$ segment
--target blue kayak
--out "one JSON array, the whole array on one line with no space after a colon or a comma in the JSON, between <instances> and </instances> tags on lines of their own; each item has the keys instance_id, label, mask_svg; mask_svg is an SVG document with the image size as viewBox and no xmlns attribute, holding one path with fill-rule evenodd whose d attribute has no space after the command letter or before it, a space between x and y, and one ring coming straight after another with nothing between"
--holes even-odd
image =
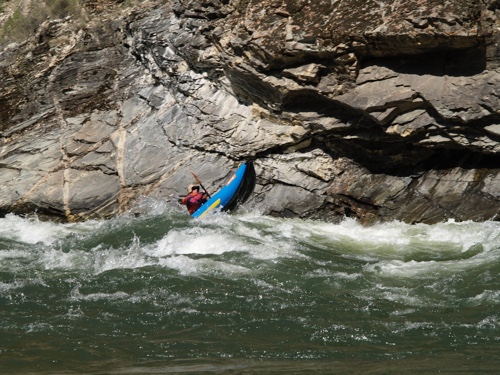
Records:
<instances>
[{"instance_id":1,"label":"blue kayak","mask_svg":"<svg viewBox=\"0 0 500 375\"><path fill-rule=\"evenodd\" d=\"M196 218L200 218L213 211L230 211L246 201L252 193L255 186L256 178L254 167L252 162L247 162L240 165L230 180L205 203L191 215Z\"/></svg>"}]
</instances>

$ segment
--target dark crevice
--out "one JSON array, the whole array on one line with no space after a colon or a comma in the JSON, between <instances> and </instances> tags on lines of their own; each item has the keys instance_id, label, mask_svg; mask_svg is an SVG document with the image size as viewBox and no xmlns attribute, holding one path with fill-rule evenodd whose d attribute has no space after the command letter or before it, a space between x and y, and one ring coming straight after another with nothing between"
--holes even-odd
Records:
<instances>
[{"instance_id":1,"label":"dark crevice","mask_svg":"<svg viewBox=\"0 0 500 375\"><path fill-rule=\"evenodd\" d=\"M486 47L484 42L481 42L472 48L460 49L440 49L412 55L403 55L384 57L378 57L368 56L363 58L360 64L360 68L364 68L372 65L383 66L393 71L404 74L428 75L439 76L470 76L478 74L482 72L486 69Z\"/></svg>"},{"instance_id":2,"label":"dark crevice","mask_svg":"<svg viewBox=\"0 0 500 375\"><path fill-rule=\"evenodd\" d=\"M314 141L310 147L320 148L335 158L342 156L350 159L369 170L372 174L384 174L402 177L408 177L421 174L431 170L445 170L459 167L463 169L480 169L499 170L498 156L476 152L457 145L456 148L428 148L410 143L396 142L389 144L381 142L360 141L360 140L348 142L342 139L335 139L330 137L326 141Z\"/></svg>"},{"instance_id":3,"label":"dark crevice","mask_svg":"<svg viewBox=\"0 0 500 375\"><path fill-rule=\"evenodd\" d=\"M356 118L360 118L363 113L338 101L327 98L316 91L311 89L303 89L305 90L291 91L282 100L281 110L285 112L296 113L304 112L309 113L313 112L325 117L331 117L340 120L341 122L348 123L352 122Z\"/></svg>"}]
</instances>

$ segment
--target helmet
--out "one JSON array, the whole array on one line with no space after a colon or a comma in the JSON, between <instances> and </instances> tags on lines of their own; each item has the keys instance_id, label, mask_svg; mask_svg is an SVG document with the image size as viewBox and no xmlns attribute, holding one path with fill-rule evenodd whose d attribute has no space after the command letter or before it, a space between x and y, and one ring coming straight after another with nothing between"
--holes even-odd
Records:
<instances>
[{"instance_id":1,"label":"helmet","mask_svg":"<svg viewBox=\"0 0 500 375\"><path fill-rule=\"evenodd\" d=\"M188 187L188 193L189 193L193 190L195 189L199 191L199 186L195 184L190 184Z\"/></svg>"}]
</instances>

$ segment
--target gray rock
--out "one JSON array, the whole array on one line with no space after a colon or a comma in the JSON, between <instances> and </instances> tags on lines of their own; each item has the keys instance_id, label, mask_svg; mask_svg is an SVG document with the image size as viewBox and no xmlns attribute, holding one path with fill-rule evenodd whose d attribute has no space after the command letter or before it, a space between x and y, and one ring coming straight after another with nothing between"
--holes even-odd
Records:
<instances>
[{"instance_id":1,"label":"gray rock","mask_svg":"<svg viewBox=\"0 0 500 375\"><path fill-rule=\"evenodd\" d=\"M131 210L145 196L175 203L191 180L193 170L212 192L220 188L240 160L254 159L258 178L255 193L246 206L267 214L337 220L350 215L366 223L396 219L411 222L437 222L450 218L479 220L498 219L500 203L499 68L497 16L492 7L460 2L439 3L413 0L398 4L346 1L283 2L279 0L229 2L189 0L170 4L147 2L110 23L102 8L84 30L70 19L44 23L35 38L0 51L0 213L33 211L69 220L106 217Z\"/></svg>"}]
</instances>

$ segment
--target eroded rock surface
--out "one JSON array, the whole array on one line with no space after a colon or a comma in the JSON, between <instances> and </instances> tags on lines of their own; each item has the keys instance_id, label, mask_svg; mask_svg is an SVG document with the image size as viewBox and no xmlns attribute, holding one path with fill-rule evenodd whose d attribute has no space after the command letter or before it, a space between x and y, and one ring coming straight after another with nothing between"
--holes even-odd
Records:
<instances>
[{"instance_id":1,"label":"eroded rock surface","mask_svg":"<svg viewBox=\"0 0 500 375\"><path fill-rule=\"evenodd\" d=\"M349 215L368 223L395 219L411 222L435 222L453 218L460 220L498 219L500 204L500 144L498 26L498 2L417 0L387 2L318 0L312 1L253 0L143 2L141 6L120 15L96 12L85 28L68 18L44 23L33 40L7 47L0 55L0 212L39 212L71 220L108 216L128 210L144 195L174 201L191 181L191 169L214 191L223 183L239 160L254 159L259 183L247 206L269 214L336 220ZM101 9L95 0L87 10Z\"/></svg>"}]
</instances>

